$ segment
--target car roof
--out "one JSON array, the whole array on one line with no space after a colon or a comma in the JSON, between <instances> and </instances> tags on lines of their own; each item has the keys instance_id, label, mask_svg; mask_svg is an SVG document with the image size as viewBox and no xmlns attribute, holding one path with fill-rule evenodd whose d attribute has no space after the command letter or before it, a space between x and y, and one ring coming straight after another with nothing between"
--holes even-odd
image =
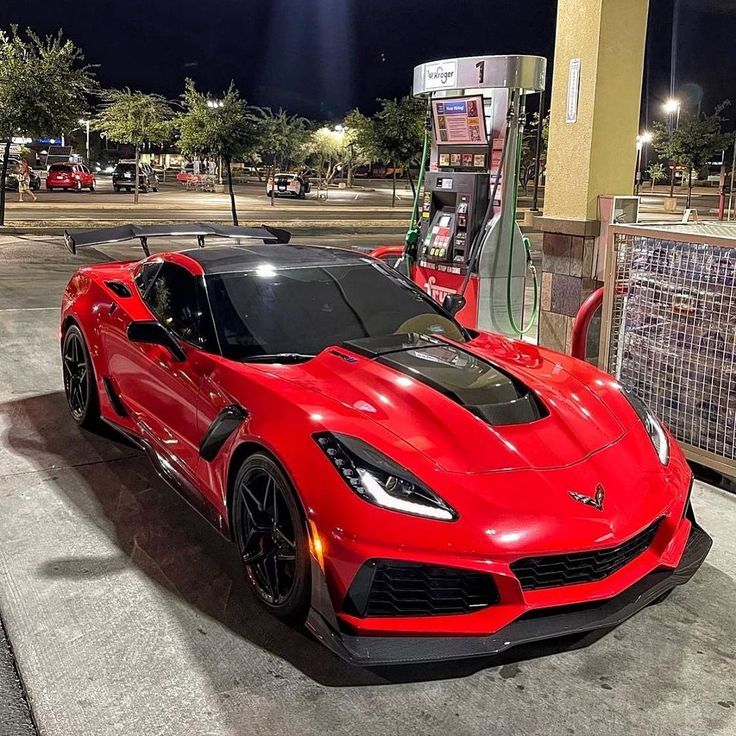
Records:
<instances>
[{"instance_id":1,"label":"car roof","mask_svg":"<svg viewBox=\"0 0 736 736\"><path fill-rule=\"evenodd\" d=\"M298 244L255 244L251 245L229 245L189 249L179 252L198 263L206 275L249 271L267 265L276 270L296 268L356 264L364 261L366 255L359 252L341 248Z\"/></svg>"}]
</instances>

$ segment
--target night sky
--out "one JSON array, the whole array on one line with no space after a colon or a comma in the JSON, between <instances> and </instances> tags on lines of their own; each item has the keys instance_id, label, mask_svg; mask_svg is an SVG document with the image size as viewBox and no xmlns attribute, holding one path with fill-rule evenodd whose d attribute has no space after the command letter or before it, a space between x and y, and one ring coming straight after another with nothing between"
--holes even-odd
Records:
<instances>
[{"instance_id":1,"label":"night sky","mask_svg":"<svg viewBox=\"0 0 736 736\"><path fill-rule=\"evenodd\" d=\"M177 98L188 75L204 89L217 94L233 80L249 102L334 121L353 106L372 113L376 97L395 97L409 92L414 64L437 58L488 53L526 53L553 57L556 3L552 0L351 0L92 0L17 2L0 0L0 28L15 23L48 34L60 29L84 49L88 62L99 65L98 75L103 86L128 86ZM694 107L702 89L704 111L726 97L736 102L733 48L736 35L736 0L681 0L677 68L677 91ZM646 85L648 105L643 103L643 118L659 117L660 103L669 93L672 10L674 0L650 0Z\"/></svg>"}]
</instances>

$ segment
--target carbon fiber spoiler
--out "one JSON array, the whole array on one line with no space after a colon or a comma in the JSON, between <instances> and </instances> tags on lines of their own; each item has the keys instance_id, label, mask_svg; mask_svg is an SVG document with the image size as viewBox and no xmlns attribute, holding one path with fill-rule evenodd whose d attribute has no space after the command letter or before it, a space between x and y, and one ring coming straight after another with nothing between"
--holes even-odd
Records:
<instances>
[{"instance_id":1,"label":"carbon fiber spoiler","mask_svg":"<svg viewBox=\"0 0 736 736\"><path fill-rule=\"evenodd\" d=\"M109 228L97 229L71 233L65 230L64 239L66 247L72 254L76 254L77 248L101 245L138 239L146 256L150 255L147 240L153 237L196 237L199 246L204 247L206 237L248 238L260 240L267 244L288 243L292 234L288 231L263 225L259 228L252 228L210 223L183 223L179 225L136 225L132 224Z\"/></svg>"}]
</instances>

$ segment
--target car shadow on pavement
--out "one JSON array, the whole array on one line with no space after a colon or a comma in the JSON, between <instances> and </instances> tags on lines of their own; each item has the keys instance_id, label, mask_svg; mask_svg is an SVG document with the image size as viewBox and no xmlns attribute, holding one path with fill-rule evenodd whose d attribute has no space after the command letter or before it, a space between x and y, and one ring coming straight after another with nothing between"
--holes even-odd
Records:
<instances>
[{"instance_id":1,"label":"car shadow on pavement","mask_svg":"<svg viewBox=\"0 0 736 736\"><path fill-rule=\"evenodd\" d=\"M234 546L221 536L158 477L146 457L111 429L95 434L79 429L69 417L64 392L55 392L0 404L0 418L6 425L5 446L53 483L55 492L64 494L92 528L101 529L122 553L118 556L59 557L46 562L40 572L49 578L86 579L90 581L118 573L133 564L157 584L253 644L285 660L322 685L335 687L435 680L464 677L488 668L501 667L501 676L513 671L513 663L590 645L608 632L602 631L517 647L499 656L471 660L365 669L345 664L305 632L284 625L266 612L249 592ZM212 662L201 663L215 671L223 667L215 648ZM207 632L197 628L191 636L205 636Z\"/></svg>"}]
</instances>

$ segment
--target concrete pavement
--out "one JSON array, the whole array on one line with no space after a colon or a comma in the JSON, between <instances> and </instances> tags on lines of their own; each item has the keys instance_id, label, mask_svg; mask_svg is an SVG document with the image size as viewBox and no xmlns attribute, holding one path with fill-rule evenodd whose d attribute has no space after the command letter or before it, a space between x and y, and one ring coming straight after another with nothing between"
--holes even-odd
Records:
<instances>
[{"instance_id":1,"label":"concrete pavement","mask_svg":"<svg viewBox=\"0 0 736 736\"><path fill-rule=\"evenodd\" d=\"M70 256L56 239L0 239L0 533L0 608L39 730L45 736L243 735L250 734L458 735L611 736L733 735L736 729L736 553L732 543L736 496L699 484L693 497L697 515L716 541L710 558L691 583L607 635L524 648L494 660L370 671L345 666L303 633L285 627L265 614L247 592L234 550L164 486L139 452L116 439L80 431L66 414L57 344L58 300L67 277L79 263L131 252L122 246Z\"/></svg>"}]
</instances>

